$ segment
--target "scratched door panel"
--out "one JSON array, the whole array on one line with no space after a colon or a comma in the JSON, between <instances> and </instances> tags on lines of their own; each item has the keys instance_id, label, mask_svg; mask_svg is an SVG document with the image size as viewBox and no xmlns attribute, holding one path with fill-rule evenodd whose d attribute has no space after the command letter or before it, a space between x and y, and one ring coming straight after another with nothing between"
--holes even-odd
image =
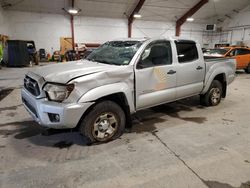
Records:
<instances>
[{"instance_id":1,"label":"scratched door panel","mask_svg":"<svg viewBox=\"0 0 250 188\"><path fill-rule=\"evenodd\" d=\"M137 109L140 109L149 107L175 100L176 92L176 74L167 74L169 71L174 69L174 65L167 65L165 66L152 67L148 68L139 70L136 71L136 75L137 105Z\"/></svg>"}]
</instances>

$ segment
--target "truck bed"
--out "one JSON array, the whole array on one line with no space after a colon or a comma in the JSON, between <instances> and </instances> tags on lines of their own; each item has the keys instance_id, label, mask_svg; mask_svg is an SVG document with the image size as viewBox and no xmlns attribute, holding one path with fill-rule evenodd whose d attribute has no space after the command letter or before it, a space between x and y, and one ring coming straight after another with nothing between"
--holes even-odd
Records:
<instances>
[{"instance_id":1,"label":"truck bed","mask_svg":"<svg viewBox=\"0 0 250 188\"><path fill-rule=\"evenodd\" d=\"M224 58L218 57L220 58L209 58L205 59L204 57L206 69L205 85L210 85L209 82L211 82L211 78L213 78L213 76L221 72L225 73L226 79L228 83L226 84L230 84L233 80L235 76L236 64L236 60L233 58Z\"/></svg>"}]
</instances>

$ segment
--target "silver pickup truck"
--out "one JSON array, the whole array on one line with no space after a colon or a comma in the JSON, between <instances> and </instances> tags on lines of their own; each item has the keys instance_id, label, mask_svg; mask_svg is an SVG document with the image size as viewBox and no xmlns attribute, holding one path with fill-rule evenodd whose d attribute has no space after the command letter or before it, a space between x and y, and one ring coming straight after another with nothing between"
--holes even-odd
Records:
<instances>
[{"instance_id":1,"label":"silver pickup truck","mask_svg":"<svg viewBox=\"0 0 250 188\"><path fill-rule=\"evenodd\" d=\"M210 59L205 62L200 45L195 41L173 38L157 38L155 39L126 39L111 41L104 44L89 55L87 59L71 62L40 67L33 71L27 73L24 79L24 86L22 90L22 100L25 107L35 120L41 125L46 127L58 129L67 128L76 128L93 142L105 142L119 137L127 126L131 126L131 119L130 115L140 110L196 95L200 95L202 105L214 106L220 103L221 99L226 97L227 85L234 81L235 75L236 63L234 59Z\"/></svg>"}]
</instances>

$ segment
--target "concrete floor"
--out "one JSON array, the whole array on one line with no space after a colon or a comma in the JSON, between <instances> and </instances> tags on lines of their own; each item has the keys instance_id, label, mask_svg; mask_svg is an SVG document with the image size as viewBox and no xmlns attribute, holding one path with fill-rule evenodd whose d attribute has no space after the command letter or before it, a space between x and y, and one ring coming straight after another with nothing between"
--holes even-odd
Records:
<instances>
[{"instance_id":1,"label":"concrete floor","mask_svg":"<svg viewBox=\"0 0 250 188\"><path fill-rule=\"evenodd\" d=\"M140 112L134 117L133 127L130 133L125 133L121 138L106 144L88 146L85 139L76 132L64 131L48 136L41 135L42 130L32 120L21 104L20 95L20 87L24 73L32 68L2 68L0 72L0 88L14 87L13 91L0 101L0 188L23 187L27 188L32 187L40 188L57 187L61 188L82 187L100 187L107 188L128 187L155 188L159 187L180 188L250 188L250 181L250 99L250 76L240 71L237 78L229 88L227 97L219 106L207 108L200 106L198 97L191 98Z\"/></svg>"}]
</instances>

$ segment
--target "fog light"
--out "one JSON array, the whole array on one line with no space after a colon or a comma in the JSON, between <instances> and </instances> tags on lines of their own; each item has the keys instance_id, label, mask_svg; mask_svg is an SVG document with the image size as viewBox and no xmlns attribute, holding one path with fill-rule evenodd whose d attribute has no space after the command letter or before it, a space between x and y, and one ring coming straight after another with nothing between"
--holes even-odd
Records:
<instances>
[{"instance_id":1,"label":"fog light","mask_svg":"<svg viewBox=\"0 0 250 188\"><path fill-rule=\"evenodd\" d=\"M49 113L48 114L49 118L51 122L59 122L60 121L60 117L59 114Z\"/></svg>"}]
</instances>

